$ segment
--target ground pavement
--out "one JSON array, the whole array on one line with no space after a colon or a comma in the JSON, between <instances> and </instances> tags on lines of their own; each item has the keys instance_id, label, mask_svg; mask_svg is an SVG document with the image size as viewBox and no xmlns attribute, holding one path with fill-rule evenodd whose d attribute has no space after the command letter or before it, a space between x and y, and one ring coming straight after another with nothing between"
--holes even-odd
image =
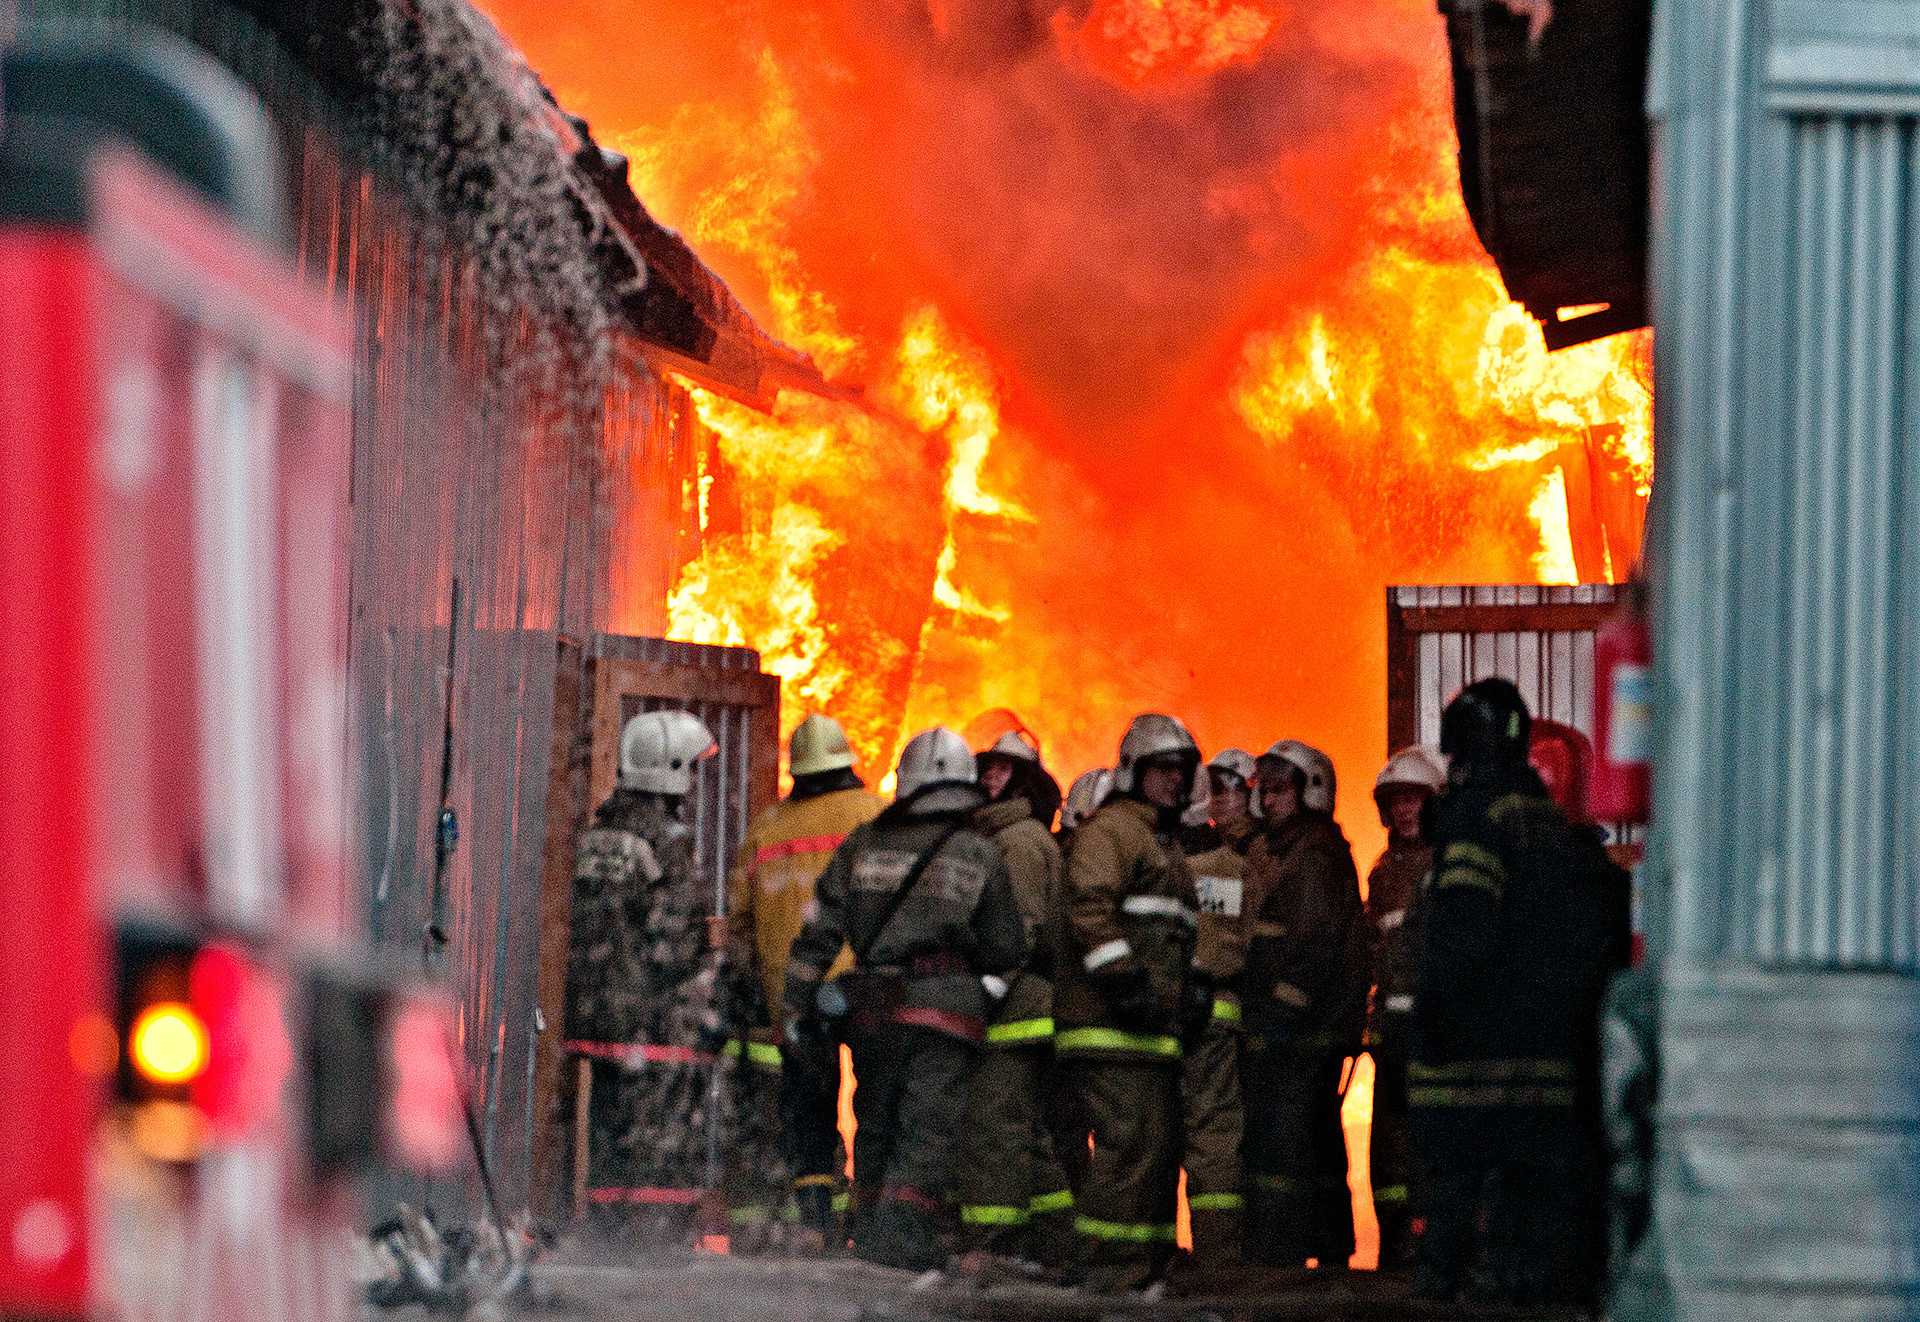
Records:
<instances>
[{"instance_id":1,"label":"ground pavement","mask_svg":"<svg viewBox=\"0 0 1920 1322\"><path fill-rule=\"evenodd\" d=\"M530 1289L501 1312L486 1306L469 1315L470 1322L1264 1322L1297 1319L1301 1322L1574 1322L1578 1313L1440 1307L1407 1301L1405 1280L1360 1270L1329 1276L1301 1271L1250 1271L1235 1294L1212 1298L1127 1299L1014 1281L983 1286L957 1283L936 1272L921 1277L849 1260L754 1259L709 1253L664 1254L620 1262L564 1245L533 1268ZM416 1309L385 1311L368 1308L363 1322L427 1322L428 1315Z\"/></svg>"}]
</instances>

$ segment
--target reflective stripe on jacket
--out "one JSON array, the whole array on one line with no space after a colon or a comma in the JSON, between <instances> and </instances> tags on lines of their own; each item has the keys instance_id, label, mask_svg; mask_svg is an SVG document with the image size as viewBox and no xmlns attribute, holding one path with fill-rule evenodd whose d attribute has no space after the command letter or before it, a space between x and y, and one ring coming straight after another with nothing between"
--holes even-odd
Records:
<instances>
[{"instance_id":1,"label":"reflective stripe on jacket","mask_svg":"<svg viewBox=\"0 0 1920 1322\"><path fill-rule=\"evenodd\" d=\"M754 820L737 854L729 885L730 928L736 936L753 941L770 1006L778 1005L791 945L803 926L803 909L813 898L814 884L847 834L885 808L885 800L861 788L847 788L800 800L786 799L767 809ZM829 971L829 976L851 966L851 954L843 955Z\"/></svg>"}]
</instances>

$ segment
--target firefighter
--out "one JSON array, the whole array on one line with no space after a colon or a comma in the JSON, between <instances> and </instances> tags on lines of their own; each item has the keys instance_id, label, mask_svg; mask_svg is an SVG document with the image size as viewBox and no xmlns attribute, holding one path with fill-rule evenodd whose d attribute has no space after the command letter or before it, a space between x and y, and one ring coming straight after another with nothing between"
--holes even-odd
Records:
<instances>
[{"instance_id":1,"label":"firefighter","mask_svg":"<svg viewBox=\"0 0 1920 1322\"><path fill-rule=\"evenodd\" d=\"M1411 1266L1411 1226L1414 1215L1407 1150L1407 1054L1420 928L1412 909L1431 864L1432 850L1422 833L1422 812L1444 785L1447 771L1436 749L1416 744L1393 755L1376 778L1373 794L1389 843L1369 872L1365 905L1373 983L1365 1044L1375 1063L1369 1159L1373 1199L1379 1228L1379 1268L1398 1271Z\"/></svg>"},{"instance_id":2,"label":"firefighter","mask_svg":"<svg viewBox=\"0 0 1920 1322\"><path fill-rule=\"evenodd\" d=\"M1209 790L1209 824L1218 845L1191 858L1199 915L1195 963L1214 980L1212 1018L1200 1040L1184 1057L1181 1086L1186 1180L1194 1265L1205 1273L1195 1288L1240 1262L1244 1206L1242 1149L1245 1130L1240 1071L1243 1024L1239 988L1246 952L1241 916L1244 864L1259 825L1250 812L1251 783L1255 773L1254 757L1238 748L1218 752L1205 768Z\"/></svg>"},{"instance_id":3,"label":"firefighter","mask_svg":"<svg viewBox=\"0 0 1920 1322\"><path fill-rule=\"evenodd\" d=\"M1249 1031L1244 1083L1249 1102L1247 1155L1252 1177L1248 1243L1255 1256L1272 1265L1297 1266L1313 1258L1324 1268L1345 1268L1354 1248L1353 1226L1340 1107L1346 1057L1357 1053L1363 1027L1367 978L1364 922L1352 849L1333 817L1336 787L1333 765L1324 753L1298 741L1282 740L1257 761L1258 802L1265 821L1247 858L1243 916L1250 941L1243 991Z\"/></svg>"},{"instance_id":4,"label":"firefighter","mask_svg":"<svg viewBox=\"0 0 1920 1322\"><path fill-rule=\"evenodd\" d=\"M1436 854L1425 900L1409 1080L1414 1155L1426 1181L1423 1233L1416 1249L1415 1291L1421 1298L1448 1300L1464 1291L1494 1304L1594 1306L1603 1268L1604 1151L1597 1106L1599 1008L1610 974L1626 963L1629 923L1626 875L1607 859L1594 832L1570 823L1528 763L1530 715L1518 690L1505 680L1487 678L1462 689L1442 714L1441 750L1449 759L1448 789L1428 809L1428 835ZM1470 1282L1469 1273L1480 1256L1489 1268L1486 1278Z\"/></svg>"},{"instance_id":5,"label":"firefighter","mask_svg":"<svg viewBox=\"0 0 1920 1322\"><path fill-rule=\"evenodd\" d=\"M779 1005L790 947L802 928L802 910L812 898L815 881L847 834L876 815L886 806L854 770L855 758L842 727L829 717L815 712L799 723L789 738L790 795L754 820L740 848L730 880L729 917L735 937L753 947L769 1007ZM782 1141L802 1229L795 1246L807 1251L837 1239L832 1206L838 1159L839 1056L837 1051L783 1062L778 1087ZM773 1210L750 1205L733 1207L740 1239L751 1245L750 1220ZM776 1050L758 1033L748 1049L758 1058ZM844 951L829 970L829 978L845 970L851 961Z\"/></svg>"},{"instance_id":6,"label":"firefighter","mask_svg":"<svg viewBox=\"0 0 1920 1322\"><path fill-rule=\"evenodd\" d=\"M961 1218L971 1246L1007 1254L1023 1253L1053 1267L1064 1265L1070 1245L1073 1202L1043 1111L1053 1034L1052 985L1054 967L1066 942L1062 856L1048 828L1059 806L1059 787L1042 765L1037 747L1011 730L976 756L979 784L991 799L974 814L973 827L1002 847L1025 928L1029 955L988 1024L985 1049L970 1085L960 1186Z\"/></svg>"},{"instance_id":7,"label":"firefighter","mask_svg":"<svg viewBox=\"0 0 1920 1322\"><path fill-rule=\"evenodd\" d=\"M1213 1000L1209 981L1191 968L1197 918L1193 879L1175 840L1200 750L1182 723L1164 714L1136 716L1120 743L1112 796L1078 827L1067 862L1070 954L1059 971L1055 1003L1057 1055L1072 1066L1074 1090L1095 1142L1079 1189L1075 1221L1093 1289L1108 1291L1147 1287L1159 1276L1173 1250L1180 1147L1178 1119L1182 1029L1203 1028Z\"/></svg>"},{"instance_id":8,"label":"firefighter","mask_svg":"<svg viewBox=\"0 0 1920 1322\"><path fill-rule=\"evenodd\" d=\"M944 1261L936 1232L956 1180L966 1092L996 995L1027 957L1024 929L1001 848L969 826L985 797L977 786L974 756L959 734L937 727L909 740L896 767L896 801L842 842L816 884L814 904L790 952L784 990L792 1052L830 1050L836 1037L851 1045L855 1070L854 1245L859 1256L879 1264L923 1271ZM823 979L845 944L853 950L854 968L830 984Z\"/></svg>"},{"instance_id":9,"label":"firefighter","mask_svg":"<svg viewBox=\"0 0 1920 1322\"><path fill-rule=\"evenodd\" d=\"M681 801L691 789L694 764L717 748L706 726L687 712L640 713L624 726L620 743L617 785L579 841L572 899L565 1035L593 1057L588 1171L595 1187L621 1190L610 1205L642 1208L632 1229L645 1238L684 1238L690 1228L686 1206L707 1184L707 1135L701 1122L711 1065L688 1057L716 1045L702 1036L712 1009L713 976L699 977L709 952L704 920L712 914L712 899L697 878L693 832L682 819Z\"/></svg>"}]
</instances>

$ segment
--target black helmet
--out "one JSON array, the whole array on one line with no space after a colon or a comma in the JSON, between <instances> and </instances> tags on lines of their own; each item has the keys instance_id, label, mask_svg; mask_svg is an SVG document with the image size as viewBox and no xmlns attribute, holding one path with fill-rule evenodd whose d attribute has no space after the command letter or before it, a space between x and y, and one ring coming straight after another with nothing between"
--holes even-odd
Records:
<instances>
[{"instance_id":1,"label":"black helmet","mask_svg":"<svg viewBox=\"0 0 1920 1322\"><path fill-rule=\"evenodd\" d=\"M1441 716L1441 751L1456 764L1479 765L1525 762L1528 756L1531 719L1526 703L1516 686L1503 678L1486 678L1470 684L1452 699Z\"/></svg>"}]
</instances>

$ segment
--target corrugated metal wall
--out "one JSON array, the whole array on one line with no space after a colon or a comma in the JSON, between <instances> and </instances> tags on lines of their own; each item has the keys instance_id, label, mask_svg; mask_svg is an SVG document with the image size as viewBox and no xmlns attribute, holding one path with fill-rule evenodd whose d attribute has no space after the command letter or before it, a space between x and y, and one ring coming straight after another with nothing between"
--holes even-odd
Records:
<instances>
[{"instance_id":1,"label":"corrugated metal wall","mask_svg":"<svg viewBox=\"0 0 1920 1322\"><path fill-rule=\"evenodd\" d=\"M1912 968L1916 959L1915 841L1920 838L1920 799L1913 794L1920 757L1913 701L1911 637L1901 637L1896 599L1920 549L1902 502L1910 497L1914 415L1902 397L1913 388L1910 284L1916 241L1914 120L1890 117L1795 116L1790 123L1790 268L1785 457L1788 479L1779 490L1789 625L1784 636L1782 731L1796 741L1784 758L1778 811L1760 869L1749 940L1757 957Z\"/></svg>"},{"instance_id":2,"label":"corrugated metal wall","mask_svg":"<svg viewBox=\"0 0 1920 1322\"><path fill-rule=\"evenodd\" d=\"M1660 1088L1655 1226L1629 1278L1654 1315L1687 1318L1910 1318L1919 1295L1920 977L1916 977L1920 822L1920 579L1912 571L1920 522L1920 310L1913 285L1920 254L1920 181L1914 131L1920 112L1920 0L1660 0L1648 100L1656 131L1655 240L1657 483L1649 529L1659 703L1655 819L1646 868L1650 952L1659 962Z\"/></svg>"}]
</instances>

